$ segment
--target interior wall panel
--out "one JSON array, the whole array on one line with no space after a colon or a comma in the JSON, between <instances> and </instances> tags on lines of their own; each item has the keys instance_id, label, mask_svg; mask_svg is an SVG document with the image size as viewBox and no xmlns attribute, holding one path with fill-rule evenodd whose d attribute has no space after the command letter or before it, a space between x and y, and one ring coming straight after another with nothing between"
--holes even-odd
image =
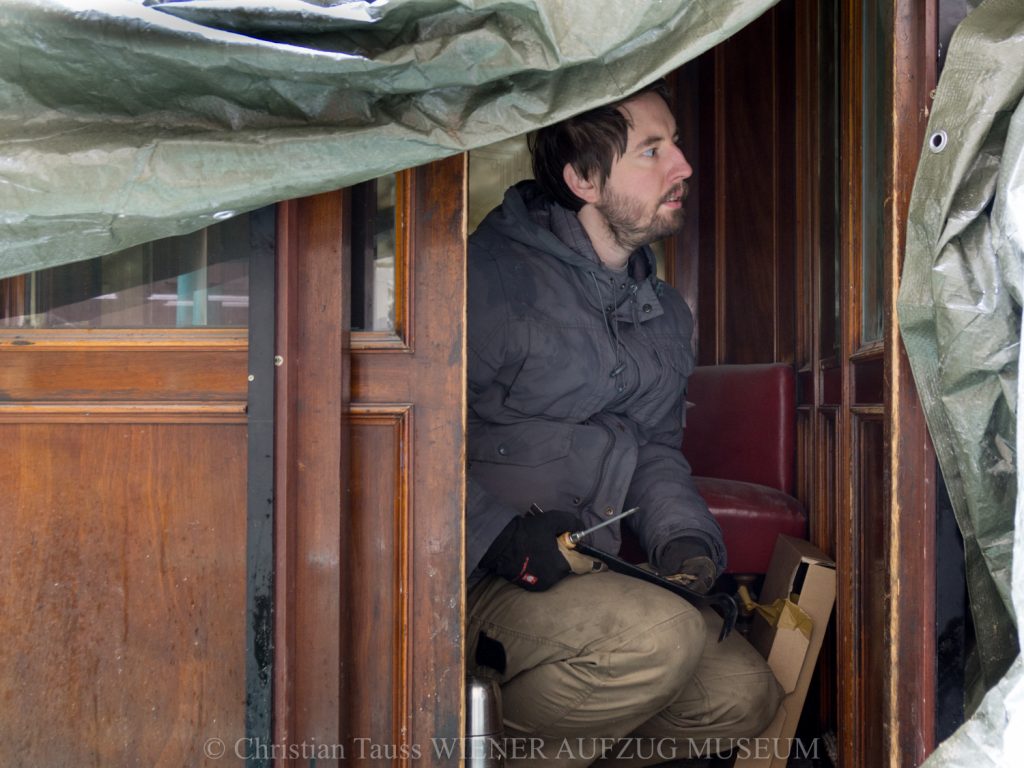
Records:
<instances>
[{"instance_id":1,"label":"interior wall panel","mask_svg":"<svg viewBox=\"0 0 1024 768\"><path fill-rule=\"evenodd\" d=\"M699 115L680 115L681 121L695 120L699 125L699 145L692 154L698 159L698 173L691 181L697 213L691 224L699 229L698 268L684 266L679 272L697 276L696 314L700 330L698 358L700 364L791 362L795 359L797 290L795 226L795 167L794 2L784 1L684 70L695 74L700 97Z\"/></svg>"}]
</instances>

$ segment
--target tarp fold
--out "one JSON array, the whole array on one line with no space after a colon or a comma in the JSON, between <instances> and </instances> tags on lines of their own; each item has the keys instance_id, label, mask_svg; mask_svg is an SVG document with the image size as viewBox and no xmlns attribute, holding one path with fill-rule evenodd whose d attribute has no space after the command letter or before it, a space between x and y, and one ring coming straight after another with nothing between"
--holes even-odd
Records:
<instances>
[{"instance_id":1,"label":"tarp fold","mask_svg":"<svg viewBox=\"0 0 1024 768\"><path fill-rule=\"evenodd\" d=\"M777 0L678 0L674 2L622 2L610 0L392 0L335 2L199 0L174 2L11 0L0 11L0 278L99 255L149 240L184 233L273 202L337 188L517 135L628 93L697 56L764 12Z\"/></svg>"}]
</instances>

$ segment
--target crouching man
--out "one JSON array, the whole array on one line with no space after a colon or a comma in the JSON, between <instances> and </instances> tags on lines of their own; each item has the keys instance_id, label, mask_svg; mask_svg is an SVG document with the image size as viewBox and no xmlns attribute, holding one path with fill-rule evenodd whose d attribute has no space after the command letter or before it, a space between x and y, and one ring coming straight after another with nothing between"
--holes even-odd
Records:
<instances>
[{"instance_id":1,"label":"crouching man","mask_svg":"<svg viewBox=\"0 0 1024 768\"><path fill-rule=\"evenodd\" d=\"M691 313L677 291L658 279L650 243L680 230L691 169L681 149L664 84L655 84L616 104L601 107L539 131L532 146L535 180L517 183L469 239L469 465L467 499L469 590L468 662L495 670L502 688L506 735L533 744L515 764L586 766L614 743L603 764L647 765L687 755L688 747L756 736L773 718L782 693L763 659L738 634L718 643L719 618L656 586L611 572L591 572L588 561L570 563L557 546L557 534L590 527L636 505L640 511L591 535L589 544L615 554L625 525L640 542L652 567L701 591L710 589L727 560L720 529L696 490L681 448L686 380L693 367ZM546 512L527 514L532 504Z\"/></svg>"}]
</instances>

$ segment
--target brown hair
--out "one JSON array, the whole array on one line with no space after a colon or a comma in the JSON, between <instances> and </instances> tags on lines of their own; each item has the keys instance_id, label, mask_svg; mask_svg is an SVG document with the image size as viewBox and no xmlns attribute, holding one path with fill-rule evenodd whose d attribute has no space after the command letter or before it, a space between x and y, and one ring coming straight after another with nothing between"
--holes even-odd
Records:
<instances>
[{"instance_id":1,"label":"brown hair","mask_svg":"<svg viewBox=\"0 0 1024 768\"><path fill-rule=\"evenodd\" d=\"M540 129L532 137L531 146L534 177L545 192L567 209L578 211L585 203L570 190L564 179L563 170L566 163L570 164L582 178L603 184L610 174L613 161L625 154L628 138L629 120L617 107L647 92L654 92L670 105L669 89L665 79L659 79L625 98L596 108Z\"/></svg>"}]
</instances>

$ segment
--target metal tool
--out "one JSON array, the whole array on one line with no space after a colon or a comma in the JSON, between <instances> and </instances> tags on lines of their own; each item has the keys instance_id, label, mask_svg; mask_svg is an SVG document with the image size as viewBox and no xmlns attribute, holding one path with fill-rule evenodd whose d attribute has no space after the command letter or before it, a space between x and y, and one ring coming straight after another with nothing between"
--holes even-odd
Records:
<instances>
[{"instance_id":1,"label":"metal tool","mask_svg":"<svg viewBox=\"0 0 1024 768\"><path fill-rule=\"evenodd\" d=\"M638 511L641 509L637 506L613 516L589 528L575 532L569 532L562 534L563 543L565 543L571 548L577 544L580 540L592 533L606 526L613 524Z\"/></svg>"},{"instance_id":2,"label":"metal tool","mask_svg":"<svg viewBox=\"0 0 1024 768\"><path fill-rule=\"evenodd\" d=\"M672 592L698 607L710 606L722 616L723 624L718 638L720 642L726 638L735 626L739 611L735 599L727 593L718 593L704 594L688 588L678 582L666 578L624 560L612 554L585 544L580 540L591 533L638 511L640 507L634 507L582 531L562 533L558 538L560 546L604 563L610 570L639 579L663 588ZM534 514L543 514L543 510L536 504L532 504L529 511Z\"/></svg>"}]
</instances>

